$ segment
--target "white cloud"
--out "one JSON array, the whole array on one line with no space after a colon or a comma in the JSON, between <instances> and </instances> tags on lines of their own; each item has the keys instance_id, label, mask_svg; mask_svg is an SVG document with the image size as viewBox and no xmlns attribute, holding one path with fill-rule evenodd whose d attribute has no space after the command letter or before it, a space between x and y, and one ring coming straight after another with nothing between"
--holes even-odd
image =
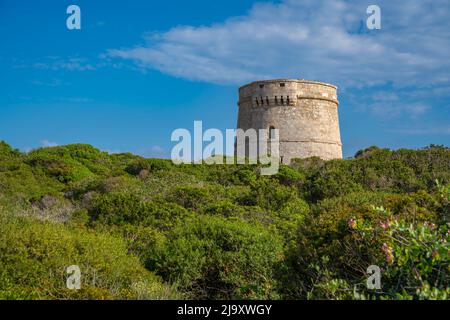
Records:
<instances>
[{"instance_id":1,"label":"white cloud","mask_svg":"<svg viewBox=\"0 0 450 320\"><path fill-rule=\"evenodd\" d=\"M413 103L411 104L399 102L380 102L369 105L368 108L373 114L381 118L387 119L406 116L412 119L417 119L421 116L425 114L431 107L429 105L421 103Z\"/></svg>"},{"instance_id":2,"label":"white cloud","mask_svg":"<svg viewBox=\"0 0 450 320\"><path fill-rule=\"evenodd\" d=\"M135 154L137 154L143 157L150 158L169 158L170 156L170 152L158 145L153 145L153 146L145 148L141 148L137 150L135 150Z\"/></svg>"},{"instance_id":3,"label":"white cloud","mask_svg":"<svg viewBox=\"0 0 450 320\"><path fill-rule=\"evenodd\" d=\"M52 79L48 81L35 80L31 81L31 83L38 86L53 87L57 87L69 85L69 83L67 82L65 82L59 79Z\"/></svg>"},{"instance_id":4,"label":"white cloud","mask_svg":"<svg viewBox=\"0 0 450 320\"><path fill-rule=\"evenodd\" d=\"M57 71L61 70L74 71L93 71L97 69L100 65L94 65L87 62L87 59L83 58L73 57L66 59L61 59L58 57L47 57L49 61L34 63L33 67L37 69Z\"/></svg>"},{"instance_id":5,"label":"white cloud","mask_svg":"<svg viewBox=\"0 0 450 320\"><path fill-rule=\"evenodd\" d=\"M434 108L435 110L447 108L447 105L436 105L429 101L434 94L434 91L424 89L418 90L415 88L413 89L409 88L391 88L371 90L351 90L345 93L346 99L348 97L349 105L354 106L359 112L364 113L368 112L378 118L385 120L400 118L407 120L420 120L429 113ZM419 94L421 97L417 98Z\"/></svg>"},{"instance_id":6,"label":"white cloud","mask_svg":"<svg viewBox=\"0 0 450 320\"><path fill-rule=\"evenodd\" d=\"M280 3L257 3L246 16L231 18L222 23L205 26L179 26L165 32L151 33L145 37L146 43L133 48L109 49L109 56L132 60L142 69L155 69L173 76L194 80L225 84L240 84L257 79L284 77L315 79L335 83L342 87L357 87L389 82L397 86L446 85L450 82L450 60L447 55L450 51L450 5L448 0L400 1L377 1L382 11L382 30L369 31L365 29L366 9L370 2L336 0L286 0Z\"/></svg>"},{"instance_id":7,"label":"white cloud","mask_svg":"<svg viewBox=\"0 0 450 320\"><path fill-rule=\"evenodd\" d=\"M164 152L164 149L161 147L157 145L156 145L152 147L151 150L152 152L156 153L160 153Z\"/></svg>"},{"instance_id":8,"label":"white cloud","mask_svg":"<svg viewBox=\"0 0 450 320\"><path fill-rule=\"evenodd\" d=\"M393 130L393 132L398 133L410 135L450 135L450 127L448 126L434 126L432 127L421 127L417 128L399 129Z\"/></svg>"},{"instance_id":9,"label":"white cloud","mask_svg":"<svg viewBox=\"0 0 450 320\"><path fill-rule=\"evenodd\" d=\"M40 141L41 146L44 147L55 147L59 145L58 143L47 140L44 140Z\"/></svg>"},{"instance_id":10,"label":"white cloud","mask_svg":"<svg viewBox=\"0 0 450 320\"><path fill-rule=\"evenodd\" d=\"M111 155L124 153L123 151L115 149L102 149L103 152L106 152Z\"/></svg>"}]
</instances>

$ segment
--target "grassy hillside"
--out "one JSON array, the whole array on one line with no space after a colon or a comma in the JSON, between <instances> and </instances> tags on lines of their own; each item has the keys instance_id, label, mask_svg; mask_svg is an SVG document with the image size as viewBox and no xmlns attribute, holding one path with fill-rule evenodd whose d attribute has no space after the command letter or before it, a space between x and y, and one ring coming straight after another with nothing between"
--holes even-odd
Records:
<instances>
[{"instance_id":1,"label":"grassy hillside","mask_svg":"<svg viewBox=\"0 0 450 320\"><path fill-rule=\"evenodd\" d=\"M417 150L392 151L373 147L360 151L352 159L325 161L315 158L297 160L290 166L282 166L276 176L259 176L258 166L242 165L174 165L168 160L146 159L130 154L109 155L88 145L73 145L38 149L25 154L13 149L6 143L0 141L0 299L173 299L181 298L204 299L449 299L449 257L450 149L438 146ZM79 265L82 272L82 289L76 292L66 289L66 266ZM382 270L382 290L375 291L366 289L367 267L377 264Z\"/></svg>"}]
</instances>

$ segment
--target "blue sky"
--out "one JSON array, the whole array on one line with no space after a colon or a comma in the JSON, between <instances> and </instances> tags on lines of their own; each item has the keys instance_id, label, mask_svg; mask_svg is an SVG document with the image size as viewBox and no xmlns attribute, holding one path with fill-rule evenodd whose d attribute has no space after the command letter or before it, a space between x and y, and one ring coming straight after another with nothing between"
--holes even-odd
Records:
<instances>
[{"instance_id":1,"label":"blue sky","mask_svg":"<svg viewBox=\"0 0 450 320\"><path fill-rule=\"evenodd\" d=\"M175 128L193 128L193 120L203 120L204 128L234 128L236 124L238 87L250 81L265 78L301 78L330 82L339 86L341 132L345 156L352 156L357 150L373 145L392 148L419 148L432 143L450 145L450 3L446 0L412 1L341 1L309 0L261 1L239 0L215 1L205 0L169 1L44 0L40 1L0 0L0 139L22 150L57 144L88 143L110 152L131 152L154 157L168 157L173 144L169 138ZM366 9L370 3L381 7L382 30L369 30L365 27ZM71 3L81 7L82 29L69 31L66 27L66 9Z\"/></svg>"}]
</instances>

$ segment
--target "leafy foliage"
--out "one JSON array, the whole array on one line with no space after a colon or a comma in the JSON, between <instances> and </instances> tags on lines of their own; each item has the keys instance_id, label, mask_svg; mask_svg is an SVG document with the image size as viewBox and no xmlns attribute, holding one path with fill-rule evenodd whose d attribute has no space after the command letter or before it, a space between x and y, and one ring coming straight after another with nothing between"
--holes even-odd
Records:
<instances>
[{"instance_id":1,"label":"leafy foliage","mask_svg":"<svg viewBox=\"0 0 450 320\"><path fill-rule=\"evenodd\" d=\"M134 299L138 298L157 299L163 299L175 297L170 288L162 284L160 280L141 266L136 257L128 254L127 249L123 240L106 234L86 230L70 228L53 223L34 222L30 220L2 215L0 221L0 298L7 299L101 299ZM82 271L82 289L78 291L68 290L66 286L66 268L72 265L78 265Z\"/></svg>"},{"instance_id":2,"label":"leafy foliage","mask_svg":"<svg viewBox=\"0 0 450 320\"><path fill-rule=\"evenodd\" d=\"M275 281L273 274L274 266L282 259L282 243L280 238L261 227L237 221L227 220L223 218L199 216L182 224L169 233L169 239L166 245L162 247L158 257L154 263L154 268L166 279L172 282L178 283L183 291L188 291L193 298L231 299L261 299L275 297L273 289Z\"/></svg>"},{"instance_id":3,"label":"leafy foliage","mask_svg":"<svg viewBox=\"0 0 450 320\"><path fill-rule=\"evenodd\" d=\"M174 165L169 160L147 159L127 153L110 155L88 145L81 144L38 149L24 154L4 142L0 142L0 299L157 299L161 298L224 299L449 299L450 149L442 146L431 146L418 150L391 150L372 147L359 151L352 159L325 161L318 158L296 159L291 166L281 166L278 175L261 177L257 165ZM82 291L70 291L65 288L65 267L78 264L83 271ZM375 264L382 269L382 290L370 290L366 288L367 267Z\"/></svg>"}]
</instances>

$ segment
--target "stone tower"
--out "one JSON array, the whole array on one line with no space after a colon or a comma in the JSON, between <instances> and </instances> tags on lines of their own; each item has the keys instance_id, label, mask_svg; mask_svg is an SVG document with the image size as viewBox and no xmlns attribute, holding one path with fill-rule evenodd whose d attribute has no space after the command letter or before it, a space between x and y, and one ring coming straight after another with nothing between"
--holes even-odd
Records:
<instances>
[{"instance_id":1,"label":"stone tower","mask_svg":"<svg viewBox=\"0 0 450 320\"><path fill-rule=\"evenodd\" d=\"M239 90L239 98L238 129L279 129L280 154L281 162L289 164L292 158L303 158L317 156L325 160L338 158L342 158L342 146L340 136L338 113L337 87L330 84L314 81L287 79L257 81L243 86Z\"/></svg>"}]
</instances>

